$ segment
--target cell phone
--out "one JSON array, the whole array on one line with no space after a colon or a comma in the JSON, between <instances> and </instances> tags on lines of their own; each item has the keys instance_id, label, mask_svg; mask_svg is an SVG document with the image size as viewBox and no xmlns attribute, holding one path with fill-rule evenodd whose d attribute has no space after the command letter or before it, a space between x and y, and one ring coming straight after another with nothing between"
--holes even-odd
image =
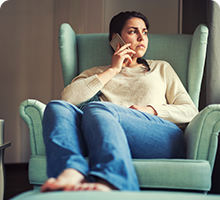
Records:
<instances>
[{"instance_id":1,"label":"cell phone","mask_svg":"<svg viewBox=\"0 0 220 200\"><path fill-rule=\"evenodd\" d=\"M115 34L113 38L110 42L110 44L115 51L116 51L118 42L121 46L122 46L126 44L119 34L117 34L119 33Z\"/></svg>"}]
</instances>

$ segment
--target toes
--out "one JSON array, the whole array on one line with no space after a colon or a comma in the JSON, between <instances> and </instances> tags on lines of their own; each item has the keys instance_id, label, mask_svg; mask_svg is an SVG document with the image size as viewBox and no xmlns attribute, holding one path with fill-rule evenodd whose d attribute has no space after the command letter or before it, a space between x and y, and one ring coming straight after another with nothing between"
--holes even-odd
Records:
<instances>
[{"instance_id":1,"label":"toes","mask_svg":"<svg viewBox=\"0 0 220 200\"><path fill-rule=\"evenodd\" d=\"M61 176L56 179L55 178L51 178L46 181L41 188L41 192L45 192L62 190L67 191L110 191L113 189L107 182L101 181L97 183L87 183L85 179L80 182L74 182L70 179L63 178L62 176Z\"/></svg>"},{"instance_id":2,"label":"toes","mask_svg":"<svg viewBox=\"0 0 220 200\"><path fill-rule=\"evenodd\" d=\"M98 183L84 183L76 185L75 186L70 189L70 190L75 191L111 191L111 188L105 185Z\"/></svg>"},{"instance_id":3,"label":"toes","mask_svg":"<svg viewBox=\"0 0 220 200\"><path fill-rule=\"evenodd\" d=\"M74 187L74 191L79 191L92 190L90 189L91 187L91 183L81 183L83 184L79 184Z\"/></svg>"},{"instance_id":4,"label":"toes","mask_svg":"<svg viewBox=\"0 0 220 200\"><path fill-rule=\"evenodd\" d=\"M67 182L64 182L66 181L58 178L57 179L53 178L49 178L43 185L41 188L41 192L57 191L62 190L63 190L65 186L69 187L68 186Z\"/></svg>"},{"instance_id":5,"label":"toes","mask_svg":"<svg viewBox=\"0 0 220 200\"><path fill-rule=\"evenodd\" d=\"M51 186L55 183L56 179L55 178L51 178L49 179L43 184L41 188L41 192L45 192L50 191Z\"/></svg>"},{"instance_id":6,"label":"toes","mask_svg":"<svg viewBox=\"0 0 220 200\"><path fill-rule=\"evenodd\" d=\"M111 191L111 188L105 185L97 183L95 187L95 190L99 191L103 191L108 192L106 191Z\"/></svg>"}]
</instances>

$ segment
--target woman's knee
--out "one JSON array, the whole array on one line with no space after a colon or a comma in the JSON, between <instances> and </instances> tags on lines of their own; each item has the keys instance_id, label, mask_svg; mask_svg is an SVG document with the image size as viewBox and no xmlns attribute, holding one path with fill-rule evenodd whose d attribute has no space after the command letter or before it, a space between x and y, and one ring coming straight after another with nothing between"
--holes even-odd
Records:
<instances>
[{"instance_id":1,"label":"woman's knee","mask_svg":"<svg viewBox=\"0 0 220 200\"><path fill-rule=\"evenodd\" d=\"M107 108L112 104L114 103L99 101L93 101L95 102L90 102L84 107L88 109L89 107L89 109L92 108Z\"/></svg>"},{"instance_id":2,"label":"woman's knee","mask_svg":"<svg viewBox=\"0 0 220 200\"><path fill-rule=\"evenodd\" d=\"M44 118L46 118L54 116L66 116L74 114L72 113L77 113L82 114L83 112L75 106L65 101L61 100L52 100L54 101L50 101L47 105L44 114Z\"/></svg>"},{"instance_id":3,"label":"woman's knee","mask_svg":"<svg viewBox=\"0 0 220 200\"><path fill-rule=\"evenodd\" d=\"M62 107L66 107L70 106L70 103L67 102L62 100L53 100L51 101L47 104L46 109L53 109L51 110L55 109L59 108L57 109L62 109Z\"/></svg>"},{"instance_id":4,"label":"woman's knee","mask_svg":"<svg viewBox=\"0 0 220 200\"><path fill-rule=\"evenodd\" d=\"M85 106L85 107L83 111L84 113L84 115L91 114L100 113L104 113L108 114L107 113L112 115L116 117L117 116L117 112L116 105L110 102L91 102L89 103Z\"/></svg>"}]
</instances>

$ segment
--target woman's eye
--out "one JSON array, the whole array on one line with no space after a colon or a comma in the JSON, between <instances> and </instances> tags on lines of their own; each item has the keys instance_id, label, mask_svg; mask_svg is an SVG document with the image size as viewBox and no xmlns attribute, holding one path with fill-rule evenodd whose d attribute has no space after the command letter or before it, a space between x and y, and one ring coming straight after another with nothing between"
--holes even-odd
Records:
<instances>
[{"instance_id":1,"label":"woman's eye","mask_svg":"<svg viewBox=\"0 0 220 200\"><path fill-rule=\"evenodd\" d=\"M137 33L136 32L134 29L133 31L129 32L133 34L133 33Z\"/></svg>"},{"instance_id":2,"label":"woman's eye","mask_svg":"<svg viewBox=\"0 0 220 200\"><path fill-rule=\"evenodd\" d=\"M145 31L143 33L144 35L148 35L146 34L149 32Z\"/></svg>"}]
</instances>

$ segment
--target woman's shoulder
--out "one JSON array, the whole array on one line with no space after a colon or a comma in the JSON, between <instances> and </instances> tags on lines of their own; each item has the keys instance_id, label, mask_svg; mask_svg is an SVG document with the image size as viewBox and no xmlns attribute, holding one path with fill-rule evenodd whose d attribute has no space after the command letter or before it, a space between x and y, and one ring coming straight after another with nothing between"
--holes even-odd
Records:
<instances>
[{"instance_id":1,"label":"woman's shoulder","mask_svg":"<svg viewBox=\"0 0 220 200\"><path fill-rule=\"evenodd\" d=\"M148 64L151 65L152 64L162 66L166 66L170 67L170 66L169 62L168 62L164 60L147 60Z\"/></svg>"},{"instance_id":2,"label":"woman's shoulder","mask_svg":"<svg viewBox=\"0 0 220 200\"><path fill-rule=\"evenodd\" d=\"M173 70L172 66L166 61L164 60L147 60L148 63L151 69L151 70L155 70L156 69L160 71L161 70L166 70L164 71L169 70Z\"/></svg>"}]
</instances>

